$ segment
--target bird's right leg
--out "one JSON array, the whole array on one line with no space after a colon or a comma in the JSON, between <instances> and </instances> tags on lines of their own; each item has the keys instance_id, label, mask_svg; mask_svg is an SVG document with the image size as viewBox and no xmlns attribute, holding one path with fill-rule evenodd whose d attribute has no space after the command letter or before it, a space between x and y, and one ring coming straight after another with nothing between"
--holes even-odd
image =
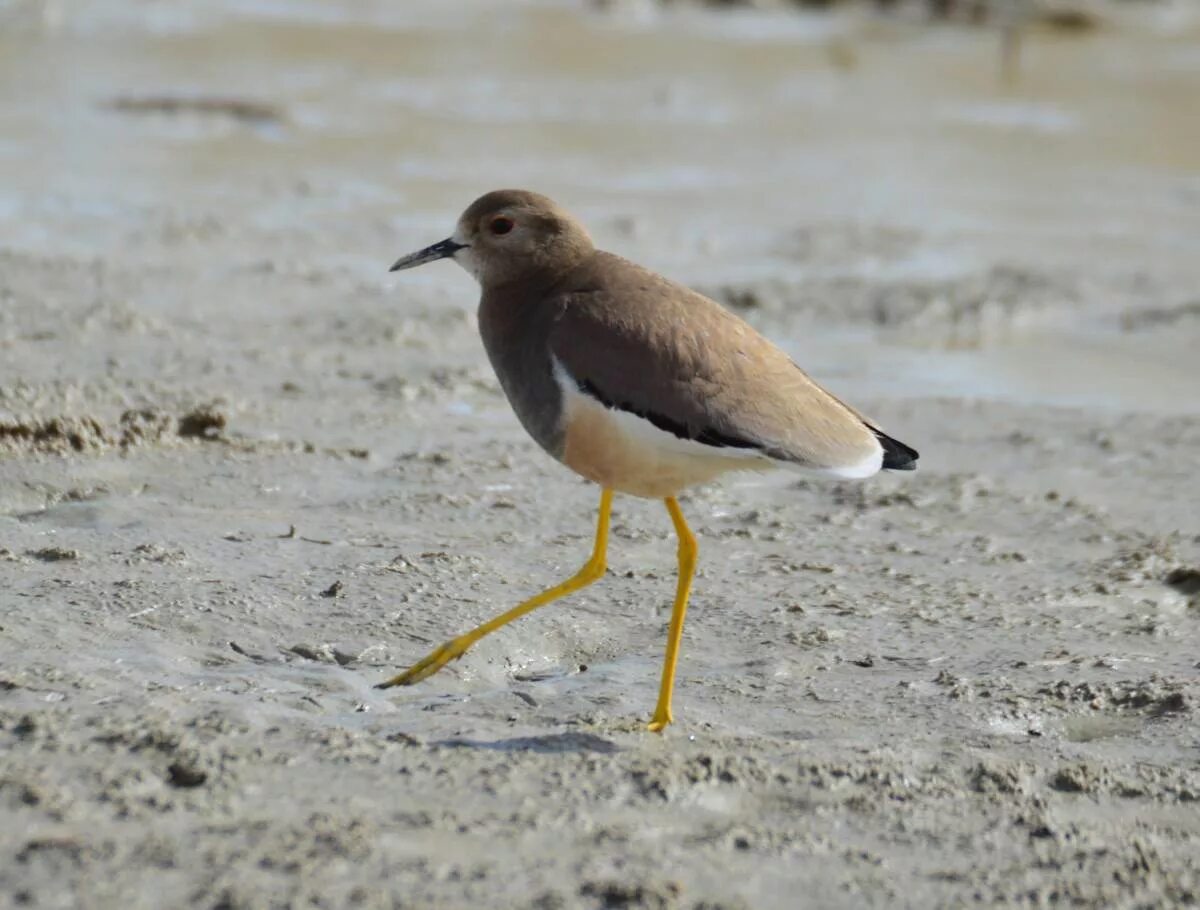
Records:
<instances>
[{"instance_id":1,"label":"bird's right leg","mask_svg":"<svg viewBox=\"0 0 1200 910\"><path fill-rule=\"evenodd\" d=\"M673 721L671 707L675 675L684 622L697 559L697 542L686 521L676 499L668 496L665 503L675 528L678 540L678 571L677 590L668 632L668 639L663 668L658 701L647 729L652 732L660 732Z\"/></svg>"},{"instance_id":2,"label":"bird's right leg","mask_svg":"<svg viewBox=\"0 0 1200 910\"><path fill-rule=\"evenodd\" d=\"M510 610L443 644L405 671L376 686L380 688L414 684L434 674L452 660L460 658L479 639L541 606L573 593L597 581L605 574L609 523L613 490L604 487L601 495L597 528L592 555L580 570L568 580L533 597Z\"/></svg>"}]
</instances>

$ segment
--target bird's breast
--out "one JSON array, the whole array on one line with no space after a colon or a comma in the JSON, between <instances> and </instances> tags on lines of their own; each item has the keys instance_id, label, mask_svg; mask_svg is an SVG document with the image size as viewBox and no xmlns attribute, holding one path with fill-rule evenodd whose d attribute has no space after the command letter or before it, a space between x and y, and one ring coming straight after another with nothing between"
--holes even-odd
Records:
<instances>
[{"instance_id":1,"label":"bird's breast","mask_svg":"<svg viewBox=\"0 0 1200 910\"><path fill-rule=\"evenodd\" d=\"M491 300L485 295L479 309L479 327L485 349L503 391L521 424L540 446L561 461L564 441L562 392L554 378L549 343L550 321L537 310L500 300Z\"/></svg>"}]
</instances>

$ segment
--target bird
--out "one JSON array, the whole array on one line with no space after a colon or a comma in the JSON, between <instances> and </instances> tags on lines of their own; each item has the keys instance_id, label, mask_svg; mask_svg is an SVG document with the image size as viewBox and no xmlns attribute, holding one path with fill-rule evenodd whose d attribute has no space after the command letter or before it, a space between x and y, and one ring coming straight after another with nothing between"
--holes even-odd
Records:
<instances>
[{"instance_id":1,"label":"bird","mask_svg":"<svg viewBox=\"0 0 1200 910\"><path fill-rule=\"evenodd\" d=\"M684 622L699 549L677 500L679 492L732 471L791 467L849 479L867 478L882 470L915 470L919 452L885 433L880 426L817 384L782 350L718 302L614 254L597 249L582 223L545 195L526 190L506 189L485 193L466 208L450 237L395 261L392 273L450 258L473 275L482 289L477 314L483 345L503 391L523 428L551 456L601 489L592 554L575 575L444 644L376 688L410 685L430 677L487 635L542 606L589 586L605 575L610 517L614 493L663 501L677 536L678 574L657 701L647 729L659 733L673 722L672 698Z\"/></svg>"}]
</instances>

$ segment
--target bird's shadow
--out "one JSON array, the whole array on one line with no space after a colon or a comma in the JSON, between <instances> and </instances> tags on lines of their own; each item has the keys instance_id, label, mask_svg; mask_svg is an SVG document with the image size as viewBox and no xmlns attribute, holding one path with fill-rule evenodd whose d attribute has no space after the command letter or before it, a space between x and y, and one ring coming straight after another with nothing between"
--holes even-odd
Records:
<instances>
[{"instance_id":1,"label":"bird's shadow","mask_svg":"<svg viewBox=\"0 0 1200 910\"><path fill-rule=\"evenodd\" d=\"M489 741L455 738L438 741L433 744L440 747L476 749L506 752L532 752L544 754L582 752L605 754L612 754L620 751L620 747L614 742L592 734L570 732L566 733L517 737Z\"/></svg>"}]
</instances>

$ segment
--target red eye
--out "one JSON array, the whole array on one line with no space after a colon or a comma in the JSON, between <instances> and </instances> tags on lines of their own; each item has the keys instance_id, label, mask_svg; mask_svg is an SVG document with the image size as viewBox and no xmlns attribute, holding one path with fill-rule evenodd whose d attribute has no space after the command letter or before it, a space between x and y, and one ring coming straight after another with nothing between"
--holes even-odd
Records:
<instances>
[{"instance_id":1,"label":"red eye","mask_svg":"<svg viewBox=\"0 0 1200 910\"><path fill-rule=\"evenodd\" d=\"M505 217L497 217L490 222L490 229L493 234L502 235L509 233L513 228L515 223L512 219Z\"/></svg>"}]
</instances>

